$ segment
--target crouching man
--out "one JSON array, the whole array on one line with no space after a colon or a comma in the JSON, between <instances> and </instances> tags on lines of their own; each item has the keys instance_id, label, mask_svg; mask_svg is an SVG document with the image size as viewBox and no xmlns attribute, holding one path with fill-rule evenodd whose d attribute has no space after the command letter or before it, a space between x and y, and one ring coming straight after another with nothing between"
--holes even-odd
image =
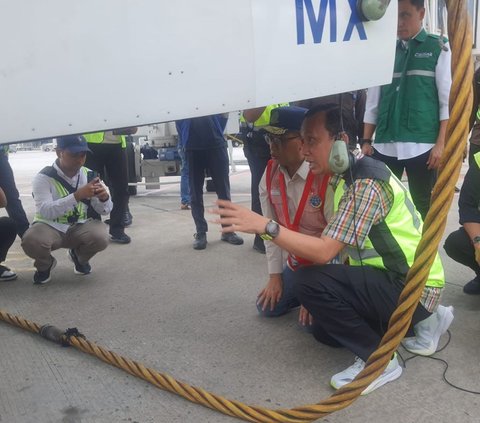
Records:
<instances>
[{"instance_id":1,"label":"crouching man","mask_svg":"<svg viewBox=\"0 0 480 423\"><path fill-rule=\"evenodd\" d=\"M308 111L302 124L303 152L313 174L335 173L330 182L335 191L334 212L320 238L297 232L230 202L219 199L213 213L221 216L215 220L223 225L222 232L235 231L268 235L277 246L317 264L299 268L294 274L294 295L312 316L316 326L317 335L323 329L322 341L331 345L346 347L357 356L353 365L331 377L331 384L336 390L349 383L363 370L365 363L378 346L395 309L422 233L422 223L419 213L415 210L410 194L385 164L367 156L351 157L347 151L346 144L335 140L341 138L347 142L342 123L348 121L347 114L341 120L339 108L331 105L320 105ZM448 328L453 319L453 309L439 305L444 285L443 267L437 255L431 268L423 294L412 317L412 331L417 336L409 341L407 349L418 354L429 355L436 351L440 337ZM366 394L400 377L402 370L394 353L384 372L364 390ZM342 251L348 254L350 265L326 263Z\"/></svg>"},{"instance_id":2,"label":"crouching man","mask_svg":"<svg viewBox=\"0 0 480 423\"><path fill-rule=\"evenodd\" d=\"M113 206L108 192L97 176L92 178L92 172L83 166L89 149L84 136L67 136L58 139L56 151L57 159L53 164L42 169L33 180L33 194L36 211L33 223L22 238L22 247L27 255L35 260L34 265L36 269L33 280L34 284L45 284L51 280L51 272L56 264L56 259L51 255L52 251L62 248L69 248L68 255L74 266L74 273L84 276L92 271L89 261L96 253L105 249L108 244L107 227L100 221L87 219L87 208L92 207L98 214L107 215Z\"/></svg>"}]
</instances>

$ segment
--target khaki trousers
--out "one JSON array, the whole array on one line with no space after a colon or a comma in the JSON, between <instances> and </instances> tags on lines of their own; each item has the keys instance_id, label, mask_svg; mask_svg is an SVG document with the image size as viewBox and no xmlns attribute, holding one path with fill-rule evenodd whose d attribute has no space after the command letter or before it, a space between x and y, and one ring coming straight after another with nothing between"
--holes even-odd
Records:
<instances>
[{"instance_id":1,"label":"khaki trousers","mask_svg":"<svg viewBox=\"0 0 480 423\"><path fill-rule=\"evenodd\" d=\"M42 222L36 222L26 231L22 239L22 247L26 254L33 259L35 268L39 271L44 271L48 269L52 262L51 252L61 248L73 249L78 257L79 262L83 264L88 262L96 253L103 250L107 247L109 242L107 229L107 225L97 220L89 220L84 223L77 223L72 226L64 233Z\"/></svg>"}]
</instances>

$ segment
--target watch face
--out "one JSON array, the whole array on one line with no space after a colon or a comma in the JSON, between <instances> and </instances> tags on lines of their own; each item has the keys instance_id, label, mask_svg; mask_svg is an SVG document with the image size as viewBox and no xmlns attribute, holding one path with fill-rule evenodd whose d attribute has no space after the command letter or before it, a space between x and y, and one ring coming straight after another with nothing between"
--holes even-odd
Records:
<instances>
[{"instance_id":1,"label":"watch face","mask_svg":"<svg viewBox=\"0 0 480 423\"><path fill-rule=\"evenodd\" d=\"M274 238L278 235L279 231L279 224L273 220L267 223L266 230L267 234Z\"/></svg>"}]
</instances>

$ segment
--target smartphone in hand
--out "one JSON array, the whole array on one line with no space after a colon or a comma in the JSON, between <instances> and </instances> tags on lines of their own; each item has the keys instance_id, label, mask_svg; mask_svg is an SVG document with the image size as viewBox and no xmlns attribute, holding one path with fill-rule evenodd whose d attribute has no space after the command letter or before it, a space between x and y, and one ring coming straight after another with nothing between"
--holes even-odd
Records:
<instances>
[{"instance_id":1,"label":"smartphone in hand","mask_svg":"<svg viewBox=\"0 0 480 423\"><path fill-rule=\"evenodd\" d=\"M97 177L97 172L90 170L88 171L87 172L87 183L89 183Z\"/></svg>"}]
</instances>

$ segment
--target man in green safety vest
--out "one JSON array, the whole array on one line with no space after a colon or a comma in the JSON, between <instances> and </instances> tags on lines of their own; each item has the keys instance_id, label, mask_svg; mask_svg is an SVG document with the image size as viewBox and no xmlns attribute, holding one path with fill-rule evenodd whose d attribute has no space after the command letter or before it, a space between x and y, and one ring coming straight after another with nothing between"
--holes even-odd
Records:
<instances>
[{"instance_id":1,"label":"man in green safety vest","mask_svg":"<svg viewBox=\"0 0 480 423\"><path fill-rule=\"evenodd\" d=\"M97 175L84 166L89 146L83 136L67 136L58 138L56 150L57 159L52 166L47 166L38 173L33 182L33 194L36 211L33 224L25 233L22 239L22 247L27 255L35 260L34 265L36 269L33 280L34 284L45 284L51 280L51 273L57 262L50 252L62 248L69 248L69 257L74 264L74 274L86 275L92 272L89 261L94 255L108 246L108 236L105 225L97 220L88 219L87 210L92 209L101 216L110 213L112 206L109 194Z\"/></svg>"},{"instance_id":2,"label":"man in green safety vest","mask_svg":"<svg viewBox=\"0 0 480 423\"><path fill-rule=\"evenodd\" d=\"M448 104L451 81L451 55L447 40L435 35L429 34L421 27L425 13L424 0L399 0L398 5L398 39L396 47L394 68L391 84L368 89L364 123L364 138L360 141L362 152L384 162L400 180L405 169L407 174L409 189L416 207L424 220L429 209L431 193L436 179L436 170L440 165L444 148L445 137L449 114ZM375 140L372 148L372 138L375 131Z\"/></svg>"},{"instance_id":3,"label":"man in green safety vest","mask_svg":"<svg viewBox=\"0 0 480 423\"><path fill-rule=\"evenodd\" d=\"M315 265L301 267L293 274L295 295L312 316L317 326L315 336L317 340L334 347L346 347L357 356L354 364L331 378L331 384L336 390L352 381L364 367L368 358L377 348L395 309L409 269L413 263L416 249L422 235L422 221L412 202L410 194L384 163L362 155L355 159L346 149L347 137L342 124L350 119L344 110L341 121L339 108L334 105L320 105L308 111L302 124L303 152L313 174L323 174L333 171L340 173L330 180L335 193L335 212L319 238L294 231L238 205L225 201L217 201L219 208L212 211L220 216L216 221L223 225L222 232L235 231L260 234L290 253L315 263ZM446 331L453 319L452 308L439 305L444 285L443 267L437 253L422 296L412 319L412 328L416 336L409 340L408 349L418 354L429 355L435 352L441 335ZM362 393L366 394L399 377L402 372L395 353L384 372ZM347 253L351 265L327 263L341 252ZM338 162L346 164L341 171L337 167ZM332 147L343 149L341 154Z\"/></svg>"}]
</instances>

